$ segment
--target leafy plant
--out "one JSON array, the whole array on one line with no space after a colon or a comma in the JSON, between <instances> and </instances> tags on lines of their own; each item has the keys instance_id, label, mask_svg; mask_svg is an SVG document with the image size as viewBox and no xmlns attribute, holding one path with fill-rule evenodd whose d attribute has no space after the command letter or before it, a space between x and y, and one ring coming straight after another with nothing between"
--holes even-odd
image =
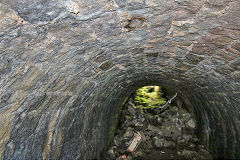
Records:
<instances>
[{"instance_id":1,"label":"leafy plant","mask_svg":"<svg viewBox=\"0 0 240 160\"><path fill-rule=\"evenodd\" d=\"M134 100L137 105L134 106L134 108L145 109L153 108L152 109L156 107L160 107L161 109L162 104L165 104L166 102L165 98L162 97L162 95L161 90L159 86L146 86L137 90L135 99Z\"/></svg>"}]
</instances>

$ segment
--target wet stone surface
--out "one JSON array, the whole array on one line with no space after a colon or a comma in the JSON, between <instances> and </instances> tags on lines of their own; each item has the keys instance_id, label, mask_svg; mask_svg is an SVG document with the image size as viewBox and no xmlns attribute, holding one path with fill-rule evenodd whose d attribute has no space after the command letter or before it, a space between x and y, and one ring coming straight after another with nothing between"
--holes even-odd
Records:
<instances>
[{"instance_id":1,"label":"wet stone surface","mask_svg":"<svg viewBox=\"0 0 240 160\"><path fill-rule=\"evenodd\" d=\"M0 0L0 160L17 159L29 160L34 159L89 160L98 158L108 144L119 108L125 100L137 87L152 84L158 84L173 93L178 93L179 100L190 111L195 113L199 125L195 129L212 155L214 159L240 159L240 64L240 15L240 0Z\"/></svg>"},{"instance_id":2,"label":"wet stone surface","mask_svg":"<svg viewBox=\"0 0 240 160\"><path fill-rule=\"evenodd\" d=\"M150 109L142 113L139 109L135 109L132 107L133 101L131 97L130 99L123 108L118 127L115 136L106 153L104 153L101 159L108 160L118 160L122 159L133 160L147 160L170 159L212 159L212 157L208 151L200 143L198 138L195 134L196 123L193 117L184 109L175 106L170 104L163 109L158 108ZM128 151L128 147L133 143L133 139L140 133L142 139L140 143L133 152Z\"/></svg>"}]
</instances>

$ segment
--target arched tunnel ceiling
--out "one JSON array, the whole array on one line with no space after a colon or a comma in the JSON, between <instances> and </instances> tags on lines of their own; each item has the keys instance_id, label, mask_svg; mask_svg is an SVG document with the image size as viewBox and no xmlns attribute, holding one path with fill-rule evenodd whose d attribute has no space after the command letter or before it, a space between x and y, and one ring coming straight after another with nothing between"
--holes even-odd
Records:
<instances>
[{"instance_id":1,"label":"arched tunnel ceiling","mask_svg":"<svg viewBox=\"0 0 240 160\"><path fill-rule=\"evenodd\" d=\"M179 92L179 98L196 117L204 145L211 151L215 158L240 158L239 142L240 118L240 108L239 104L240 90L240 0L234 0L97 0L62 0L58 1L34 0L0 0L0 140L0 159L90 159L97 158L107 144L112 123L121 103L139 86L147 84L155 83L167 88L170 93Z\"/></svg>"}]
</instances>

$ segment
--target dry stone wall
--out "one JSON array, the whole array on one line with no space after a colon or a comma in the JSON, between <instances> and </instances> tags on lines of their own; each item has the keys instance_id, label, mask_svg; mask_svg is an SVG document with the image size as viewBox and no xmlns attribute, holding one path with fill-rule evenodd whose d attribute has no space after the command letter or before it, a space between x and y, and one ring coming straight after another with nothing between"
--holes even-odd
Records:
<instances>
[{"instance_id":1,"label":"dry stone wall","mask_svg":"<svg viewBox=\"0 0 240 160\"><path fill-rule=\"evenodd\" d=\"M198 133L203 143L210 151L215 158L240 158L240 105L240 0L234 0L74 0L10 0L0 0L0 159L97 159L109 141L109 136L112 132L117 113L122 103L134 90L143 85L154 84L167 88L169 93L178 93L178 102L186 107L197 118Z\"/></svg>"}]
</instances>

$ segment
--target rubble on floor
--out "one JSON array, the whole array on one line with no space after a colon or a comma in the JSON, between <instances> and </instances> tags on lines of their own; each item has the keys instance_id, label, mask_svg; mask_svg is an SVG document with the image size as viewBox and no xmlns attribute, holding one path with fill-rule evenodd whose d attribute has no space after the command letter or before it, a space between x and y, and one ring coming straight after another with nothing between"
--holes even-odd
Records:
<instances>
[{"instance_id":1,"label":"rubble on floor","mask_svg":"<svg viewBox=\"0 0 240 160\"><path fill-rule=\"evenodd\" d=\"M194 131L196 127L196 123L192 116L185 110L172 105L170 105L162 111L161 108L155 108L147 112L143 112L139 110L131 107L134 102L131 98L128 103L126 103L122 111L122 115L120 119L119 126L117 130L114 138L107 152L103 155L102 159L107 160L120 160L124 159L129 160L141 160L178 159L213 159L209 153L204 147L205 146L199 144L199 140L195 134Z\"/></svg>"}]
</instances>

